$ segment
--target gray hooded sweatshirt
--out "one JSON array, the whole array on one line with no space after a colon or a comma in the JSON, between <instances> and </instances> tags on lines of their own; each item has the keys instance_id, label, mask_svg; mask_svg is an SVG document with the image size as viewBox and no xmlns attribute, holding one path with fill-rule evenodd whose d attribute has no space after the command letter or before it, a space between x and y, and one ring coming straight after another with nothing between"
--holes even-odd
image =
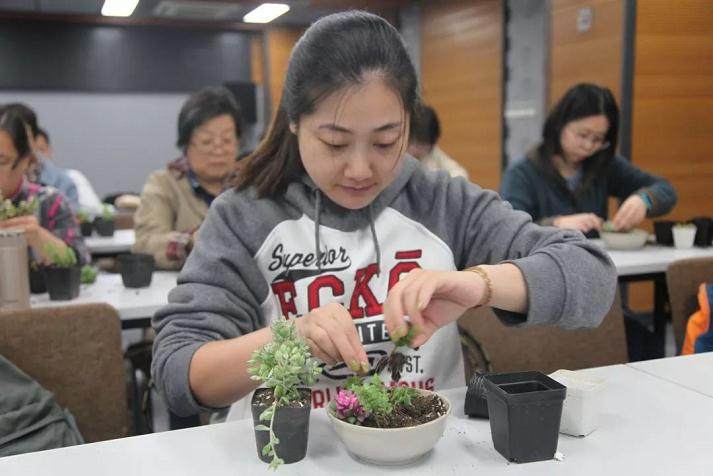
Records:
<instances>
[{"instance_id":1,"label":"gray hooded sweatshirt","mask_svg":"<svg viewBox=\"0 0 713 476\"><path fill-rule=\"evenodd\" d=\"M523 273L528 289L528 315L495 310L501 320L509 325L538 324L575 328L598 326L613 302L617 273L607 254L578 232L534 225L526 213L514 210L494 192L483 189L461 178L452 179L445 173L424 171L413 158L406 157L396 178L371 205L360 210L347 210L328 199L307 176L289 185L282 196L257 199L254 188L227 191L215 200L199 232L197 243L178 278L178 286L169 294L169 304L156 313L152 322L157 332L152 370L155 381L172 411L179 415L216 410L197 403L189 386L189 365L196 350L206 342L237 337L265 327L280 315L293 319L332 302L339 302L349 311L372 364L392 348L383 320L382 309L389 288L412 269L459 270L479 264L514 263ZM424 346L408 351L408 361L400 381L386 384L431 389L442 389L464 385L464 371L456 323L442 327ZM327 367L312 391L313 408L325 406L351 371L343 363ZM250 395L234 405L230 417L247 417Z\"/></svg>"}]
</instances>

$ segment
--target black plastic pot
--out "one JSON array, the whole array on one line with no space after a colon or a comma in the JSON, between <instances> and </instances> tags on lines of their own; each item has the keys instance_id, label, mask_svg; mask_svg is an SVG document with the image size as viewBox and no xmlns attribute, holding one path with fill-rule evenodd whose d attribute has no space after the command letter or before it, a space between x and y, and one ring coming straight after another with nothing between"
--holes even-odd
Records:
<instances>
[{"instance_id":1,"label":"black plastic pot","mask_svg":"<svg viewBox=\"0 0 713 476\"><path fill-rule=\"evenodd\" d=\"M465 398L464 411L465 414L471 417L488 418L487 394L485 386L484 379L486 374L476 372L473 376L468 384Z\"/></svg>"},{"instance_id":2,"label":"black plastic pot","mask_svg":"<svg viewBox=\"0 0 713 476\"><path fill-rule=\"evenodd\" d=\"M299 389L307 403L303 406L295 407L281 407L277 409L274 419L273 430L280 442L276 446L276 454L287 464L302 460L306 455L307 450L309 427L309 419L311 407L311 394L309 389ZM266 392L273 392L269 389L262 388L255 391L251 404L254 427L260 424L269 426L269 422L259 420L260 414L269 407L256 403L261 395ZM269 441L269 432L255 430L255 436L258 456L264 462L269 463L273 457L262 454L262 449Z\"/></svg>"},{"instance_id":3,"label":"black plastic pot","mask_svg":"<svg viewBox=\"0 0 713 476\"><path fill-rule=\"evenodd\" d=\"M566 394L566 387L540 372L530 371L513 373L486 375L485 382L492 437L495 449L508 460L520 463L548 460L553 458L557 448L559 430L563 404Z\"/></svg>"},{"instance_id":4,"label":"black plastic pot","mask_svg":"<svg viewBox=\"0 0 713 476\"><path fill-rule=\"evenodd\" d=\"M48 267L44 268L47 289L51 300L70 300L76 298L79 294L81 274L81 266L75 266L70 268Z\"/></svg>"},{"instance_id":5,"label":"black plastic pot","mask_svg":"<svg viewBox=\"0 0 713 476\"><path fill-rule=\"evenodd\" d=\"M152 274L154 270L154 259L152 255L146 254L124 254L118 256L119 268L124 286L130 288L138 288L150 286L152 279Z\"/></svg>"},{"instance_id":6,"label":"black plastic pot","mask_svg":"<svg viewBox=\"0 0 713 476\"><path fill-rule=\"evenodd\" d=\"M47 288L46 284L44 271L40 269L29 269L29 276L30 292L33 294L41 294L47 292Z\"/></svg>"},{"instance_id":7,"label":"black plastic pot","mask_svg":"<svg viewBox=\"0 0 713 476\"><path fill-rule=\"evenodd\" d=\"M81 223L80 224L80 228L82 236L87 237L92 236L93 226L92 222L83 222ZM112 233L113 235L113 231L112 229Z\"/></svg>"},{"instance_id":8,"label":"black plastic pot","mask_svg":"<svg viewBox=\"0 0 713 476\"><path fill-rule=\"evenodd\" d=\"M692 221L697 227L694 243L697 246L702 247L706 247L711 246L713 239L713 219L706 217L697 217L692 219Z\"/></svg>"},{"instance_id":9,"label":"black plastic pot","mask_svg":"<svg viewBox=\"0 0 713 476\"><path fill-rule=\"evenodd\" d=\"M654 230L657 244L668 246L674 246L672 229L676 222L667 220L659 220L654 222Z\"/></svg>"},{"instance_id":10,"label":"black plastic pot","mask_svg":"<svg viewBox=\"0 0 713 476\"><path fill-rule=\"evenodd\" d=\"M101 217L97 217L94 221L94 228L100 236L113 236L115 229L115 220L105 220Z\"/></svg>"}]
</instances>

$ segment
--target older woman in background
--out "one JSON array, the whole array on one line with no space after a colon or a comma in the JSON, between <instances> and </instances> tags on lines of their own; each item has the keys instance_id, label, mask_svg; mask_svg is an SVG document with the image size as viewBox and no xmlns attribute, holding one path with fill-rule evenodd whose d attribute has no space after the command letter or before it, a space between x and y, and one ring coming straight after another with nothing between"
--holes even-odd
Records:
<instances>
[{"instance_id":1,"label":"older woman in background","mask_svg":"<svg viewBox=\"0 0 713 476\"><path fill-rule=\"evenodd\" d=\"M144 187L141 198L141 204L135 215L136 242L132 251L153 254L158 267L164 269L180 269L192 247L194 234L202 222L213 199L223 191L226 181L235 170L240 141L241 123L238 106L230 92L226 88L208 87L194 94L184 104L179 114L177 146L183 150L183 156L168 163L166 169L152 173Z\"/></svg>"}]
</instances>

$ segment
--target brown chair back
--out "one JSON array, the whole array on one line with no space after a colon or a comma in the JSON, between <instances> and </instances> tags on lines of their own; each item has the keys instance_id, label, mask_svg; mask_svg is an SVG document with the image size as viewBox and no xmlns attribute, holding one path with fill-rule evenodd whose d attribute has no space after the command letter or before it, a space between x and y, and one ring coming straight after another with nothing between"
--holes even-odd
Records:
<instances>
[{"instance_id":1,"label":"brown chair back","mask_svg":"<svg viewBox=\"0 0 713 476\"><path fill-rule=\"evenodd\" d=\"M114 308L105 304L90 304L61 307L0 312L0 353L49 391L53 392L59 405L68 409L74 416L86 442L94 442L126 436L128 429L128 416L124 368L121 346L121 330L119 316Z\"/></svg>"},{"instance_id":2,"label":"brown chair back","mask_svg":"<svg viewBox=\"0 0 713 476\"><path fill-rule=\"evenodd\" d=\"M671 313L672 323L677 352L680 352L685 336L686 327L688 319L698 308L697 294L701 283L713 283L713 257L685 259L671 263L667 269L666 276Z\"/></svg>"},{"instance_id":3,"label":"brown chair back","mask_svg":"<svg viewBox=\"0 0 713 476\"><path fill-rule=\"evenodd\" d=\"M461 317L458 323L461 333L466 333L482 346L492 366L493 372L504 372L534 370L549 373L559 369L573 370L628 362L624 321L618 290L611 309L600 326L594 329L574 330L565 330L551 326L510 327L503 325L490 308L482 308L469 311ZM473 370L466 368L466 379L469 380Z\"/></svg>"}]
</instances>

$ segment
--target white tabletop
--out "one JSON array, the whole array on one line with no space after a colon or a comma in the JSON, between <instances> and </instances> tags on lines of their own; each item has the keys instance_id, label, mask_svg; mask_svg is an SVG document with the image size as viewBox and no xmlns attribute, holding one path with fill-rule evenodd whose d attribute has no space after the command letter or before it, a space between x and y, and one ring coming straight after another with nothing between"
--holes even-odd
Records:
<instances>
[{"instance_id":1,"label":"white tabletop","mask_svg":"<svg viewBox=\"0 0 713 476\"><path fill-rule=\"evenodd\" d=\"M704 257L713 257L713 247L704 248L694 247L690 249L674 249L676 248L657 245L646 245L643 249L632 251L624 251L608 250L602 240L597 239L593 241L606 250L614 263L616 267L618 276L624 276L654 273L661 273L666 271L669 264L680 259Z\"/></svg>"},{"instance_id":2,"label":"white tabletop","mask_svg":"<svg viewBox=\"0 0 713 476\"><path fill-rule=\"evenodd\" d=\"M30 301L31 307L53 307L92 303L107 303L116 308L122 321L151 317L155 311L167 303L168 294L176 285L177 272L161 271L154 271L152 278L151 286L144 288L124 288L120 274L99 274L95 283L81 286L79 297L69 301L50 301L48 293L32 295Z\"/></svg>"},{"instance_id":3,"label":"white tabletop","mask_svg":"<svg viewBox=\"0 0 713 476\"><path fill-rule=\"evenodd\" d=\"M666 380L708 396L713 398L713 352L699 354L644 361L626 364L636 369L656 377Z\"/></svg>"},{"instance_id":4,"label":"white tabletop","mask_svg":"<svg viewBox=\"0 0 713 476\"><path fill-rule=\"evenodd\" d=\"M80 474L170 476L193 474L209 475L264 474L315 475L389 473L416 475L572 475L633 474L701 475L710 473L713 456L710 451L713 444L713 399L624 365L585 370L589 374L606 379L606 389L603 394L603 413L598 430L583 439L560 435L558 448L565 460L522 464L508 463L493 447L488 420L469 420L462 412L464 388L444 392L455 406L444 435L433 451L420 461L406 467L384 468L365 465L350 457L329 424L324 410L315 410L311 417L308 455L303 461L279 468L277 473L268 472L267 465L259 461L256 450L252 422L247 420L122 439L30 454L0 458L0 475L15 476L34 474L73 475Z\"/></svg>"},{"instance_id":5,"label":"white tabletop","mask_svg":"<svg viewBox=\"0 0 713 476\"><path fill-rule=\"evenodd\" d=\"M95 233L91 236L85 238L85 242L90 252L94 254L100 254L121 253L130 252L135 240L135 234L133 229L123 229L119 230L115 230L114 235L110 237L106 237L100 236Z\"/></svg>"}]
</instances>

